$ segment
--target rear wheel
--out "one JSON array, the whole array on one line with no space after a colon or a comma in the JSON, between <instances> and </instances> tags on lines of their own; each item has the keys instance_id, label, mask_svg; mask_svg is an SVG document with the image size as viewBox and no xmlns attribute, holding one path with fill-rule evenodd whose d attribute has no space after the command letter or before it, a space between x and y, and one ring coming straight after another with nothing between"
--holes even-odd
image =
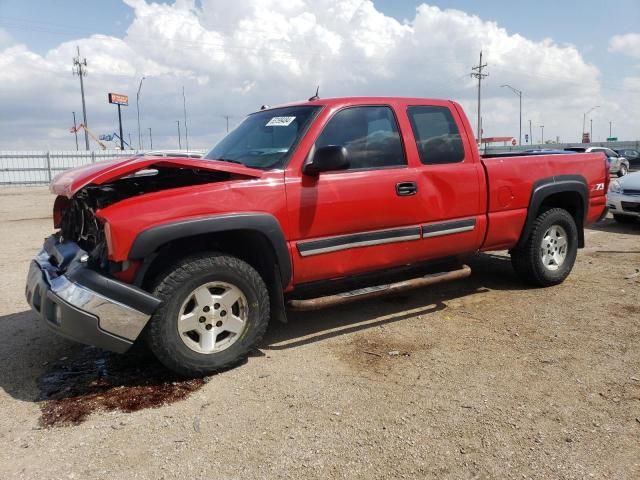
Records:
<instances>
[{"instance_id":1,"label":"rear wheel","mask_svg":"<svg viewBox=\"0 0 640 480\"><path fill-rule=\"evenodd\" d=\"M529 283L539 286L548 286L558 284L564 281L571 271L576 259L578 244L578 233L574 219L566 210L559 208L554 208L541 213L534 222L530 235L522 247L512 250L511 254L512 264L515 270L521 278Z\"/></svg>"},{"instance_id":2,"label":"rear wheel","mask_svg":"<svg viewBox=\"0 0 640 480\"><path fill-rule=\"evenodd\" d=\"M265 333L269 318L269 301L266 287L260 275L247 263L237 258L217 253L206 253L184 259L167 272L154 289L154 294L163 301L150 320L147 332L147 339L151 349L163 364L177 373L188 376L201 376L229 368L244 360Z\"/></svg>"}]
</instances>

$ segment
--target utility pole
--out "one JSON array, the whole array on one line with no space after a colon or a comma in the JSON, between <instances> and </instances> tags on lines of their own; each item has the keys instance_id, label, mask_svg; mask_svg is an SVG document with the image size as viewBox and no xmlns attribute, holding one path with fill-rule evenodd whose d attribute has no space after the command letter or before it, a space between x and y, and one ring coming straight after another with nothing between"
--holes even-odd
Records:
<instances>
[{"instance_id":1,"label":"utility pole","mask_svg":"<svg viewBox=\"0 0 640 480\"><path fill-rule=\"evenodd\" d=\"M544 144L544 125L540 125L541 131L541 144Z\"/></svg>"},{"instance_id":2,"label":"utility pole","mask_svg":"<svg viewBox=\"0 0 640 480\"><path fill-rule=\"evenodd\" d=\"M533 144L532 127L532 122L533 121L529 120L529 131L530 129L529 135L530 139L530 143Z\"/></svg>"},{"instance_id":3,"label":"utility pole","mask_svg":"<svg viewBox=\"0 0 640 480\"><path fill-rule=\"evenodd\" d=\"M519 98L519 145L522 145L522 91L519 90L507 84L503 85L500 86L508 88L516 94Z\"/></svg>"},{"instance_id":4,"label":"utility pole","mask_svg":"<svg viewBox=\"0 0 640 480\"><path fill-rule=\"evenodd\" d=\"M226 131L228 134L229 130L229 115L225 115L226 123Z\"/></svg>"},{"instance_id":5,"label":"utility pole","mask_svg":"<svg viewBox=\"0 0 640 480\"><path fill-rule=\"evenodd\" d=\"M150 144L150 149L153 149L152 136L152 131L151 127L148 128L149 132Z\"/></svg>"},{"instance_id":6,"label":"utility pole","mask_svg":"<svg viewBox=\"0 0 640 480\"><path fill-rule=\"evenodd\" d=\"M182 88L183 101L184 121L185 136L186 144L186 149L189 150L188 131L187 119L186 100L184 85Z\"/></svg>"},{"instance_id":7,"label":"utility pole","mask_svg":"<svg viewBox=\"0 0 640 480\"><path fill-rule=\"evenodd\" d=\"M80 55L79 46L77 46L77 56L73 58L73 74L79 76L80 82L82 101L84 127L85 142L86 150L89 151L90 150L89 141L89 137L87 128L88 126L86 109L85 96L84 90L83 79L87 74L86 67L87 69L87 63L86 58L81 58Z\"/></svg>"},{"instance_id":8,"label":"utility pole","mask_svg":"<svg viewBox=\"0 0 640 480\"><path fill-rule=\"evenodd\" d=\"M593 142L593 121L594 120L590 119L590 141Z\"/></svg>"},{"instance_id":9,"label":"utility pole","mask_svg":"<svg viewBox=\"0 0 640 480\"><path fill-rule=\"evenodd\" d=\"M142 140L140 122L139 100L143 81L146 77L143 76L140 80L139 84L139 88L138 88L136 97L137 119L138 129L139 145L139 149L142 150Z\"/></svg>"},{"instance_id":10,"label":"utility pole","mask_svg":"<svg viewBox=\"0 0 640 480\"><path fill-rule=\"evenodd\" d=\"M176 122L177 124L178 134L179 146L180 151L181 149L181 136L180 125L180 121L178 120Z\"/></svg>"},{"instance_id":11,"label":"utility pole","mask_svg":"<svg viewBox=\"0 0 640 480\"><path fill-rule=\"evenodd\" d=\"M484 78L488 76L488 74L483 73L483 68L488 65L482 63L482 58L483 54L480 50L479 64L472 69L471 77L478 79L478 109L477 132L477 140L478 144L481 144L482 137L481 118L481 83Z\"/></svg>"},{"instance_id":12,"label":"utility pole","mask_svg":"<svg viewBox=\"0 0 640 480\"><path fill-rule=\"evenodd\" d=\"M132 143L131 135L129 131L128 135L129 141L129 147L132 151L133 150Z\"/></svg>"},{"instance_id":13,"label":"utility pole","mask_svg":"<svg viewBox=\"0 0 640 480\"><path fill-rule=\"evenodd\" d=\"M72 112L73 116L74 132L75 136L76 150L78 151L79 149L77 131L77 127L76 120L75 111Z\"/></svg>"}]
</instances>

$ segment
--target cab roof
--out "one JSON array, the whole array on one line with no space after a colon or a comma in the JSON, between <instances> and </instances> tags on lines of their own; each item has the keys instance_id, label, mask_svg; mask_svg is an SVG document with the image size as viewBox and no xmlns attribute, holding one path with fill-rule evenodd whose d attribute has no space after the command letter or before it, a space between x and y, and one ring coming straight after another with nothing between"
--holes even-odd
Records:
<instances>
[{"instance_id":1,"label":"cab roof","mask_svg":"<svg viewBox=\"0 0 640 480\"><path fill-rule=\"evenodd\" d=\"M262 110L296 106L335 106L356 105L379 104L412 104L419 105L423 104L430 105L441 105L449 103L453 103L452 100L444 99L438 99L414 97L380 96L353 96L351 97L320 98L316 100L297 101L273 106L268 106Z\"/></svg>"}]
</instances>

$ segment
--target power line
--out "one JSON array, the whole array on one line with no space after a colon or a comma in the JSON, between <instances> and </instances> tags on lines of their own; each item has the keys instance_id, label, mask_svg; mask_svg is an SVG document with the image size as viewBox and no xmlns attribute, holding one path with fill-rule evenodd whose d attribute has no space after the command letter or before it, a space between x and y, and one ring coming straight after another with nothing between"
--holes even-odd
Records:
<instances>
[{"instance_id":1,"label":"power line","mask_svg":"<svg viewBox=\"0 0 640 480\"><path fill-rule=\"evenodd\" d=\"M481 49L479 59L479 64L472 69L471 77L478 79L478 97L477 116L478 114L477 123L477 141L480 145L482 138L481 117L481 86L482 80L490 74L483 73L483 68L487 67L487 64L482 64L482 58L483 54Z\"/></svg>"},{"instance_id":2,"label":"power line","mask_svg":"<svg viewBox=\"0 0 640 480\"><path fill-rule=\"evenodd\" d=\"M87 128L88 127L87 118L85 98L83 79L87 74L86 70L87 64L86 58L81 58L80 53L79 46L77 46L77 56L73 58L73 74L79 76L80 82L82 100L83 116L84 124L84 130L86 150L90 150L89 143L89 138Z\"/></svg>"}]
</instances>

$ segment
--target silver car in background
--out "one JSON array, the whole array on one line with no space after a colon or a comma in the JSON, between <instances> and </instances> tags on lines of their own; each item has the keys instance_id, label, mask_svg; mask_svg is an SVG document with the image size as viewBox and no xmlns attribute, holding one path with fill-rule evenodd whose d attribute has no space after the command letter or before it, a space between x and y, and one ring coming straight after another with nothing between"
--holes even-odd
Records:
<instances>
[{"instance_id":1,"label":"silver car in background","mask_svg":"<svg viewBox=\"0 0 640 480\"><path fill-rule=\"evenodd\" d=\"M630 165L628 160L610 148L602 147L568 147L564 150L582 153L603 152L607 158L610 173L615 174L619 177L624 177L629 171Z\"/></svg>"},{"instance_id":2,"label":"silver car in background","mask_svg":"<svg viewBox=\"0 0 640 480\"><path fill-rule=\"evenodd\" d=\"M607 198L607 205L615 220L621 223L629 223L637 221L640 217L640 172L636 172L627 175L610 183Z\"/></svg>"}]
</instances>

